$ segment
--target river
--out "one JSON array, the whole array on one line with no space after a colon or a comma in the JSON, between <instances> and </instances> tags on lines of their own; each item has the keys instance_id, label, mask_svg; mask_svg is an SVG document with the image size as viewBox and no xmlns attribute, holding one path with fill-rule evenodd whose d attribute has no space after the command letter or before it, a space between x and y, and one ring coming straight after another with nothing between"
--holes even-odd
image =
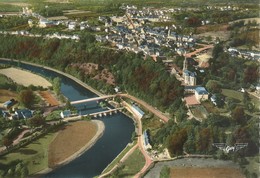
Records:
<instances>
[{"instance_id":1,"label":"river","mask_svg":"<svg viewBox=\"0 0 260 178\"><path fill-rule=\"evenodd\" d=\"M108 164L122 151L131 140L131 136L134 131L134 123L131 118L128 117L121 113L118 113L110 116L99 118L99 120L103 121L105 125L105 129L102 137L96 142L94 146L84 153L79 157L67 164L63 166L58 168L43 177L64 178L84 178L93 177L99 175ZM91 92L79 84L72 80L62 75L44 68L27 64L8 61L2 60L0 58L0 64L11 64L30 71L48 78L52 78L59 77L61 80L61 93L65 96L71 101L96 97L97 95ZM91 102L86 104L80 104L76 105L77 109L82 113L80 114L91 113L103 110L96 102ZM66 146L66 143L63 144Z\"/></svg>"}]
</instances>

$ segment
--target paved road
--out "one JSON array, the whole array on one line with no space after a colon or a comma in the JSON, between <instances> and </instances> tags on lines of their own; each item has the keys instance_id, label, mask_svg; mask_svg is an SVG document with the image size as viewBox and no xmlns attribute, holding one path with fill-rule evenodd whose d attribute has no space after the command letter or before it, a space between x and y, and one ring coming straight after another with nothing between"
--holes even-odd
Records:
<instances>
[{"instance_id":1,"label":"paved road","mask_svg":"<svg viewBox=\"0 0 260 178\"><path fill-rule=\"evenodd\" d=\"M118 96L125 97L130 99L136 102L137 103L138 103L147 109L161 119L162 121L167 122L168 122L169 118L160 111L156 109L152 106L142 100L139 99L131 95L127 94L118 94Z\"/></svg>"},{"instance_id":2,"label":"paved road","mask_svg":"<svg viewBox=\"0 0 260 178\"><path fill-rule=\"evenodd\" d=\"M215 47L212 45L203 45L204 47L197 49L194 51L190 53L188 53L184 56L188 57L192 57L190 56L195 55L200 52L204 50L205 50ZM200 45L202 45L201 43Z\"/></svg>"}]
</instances>

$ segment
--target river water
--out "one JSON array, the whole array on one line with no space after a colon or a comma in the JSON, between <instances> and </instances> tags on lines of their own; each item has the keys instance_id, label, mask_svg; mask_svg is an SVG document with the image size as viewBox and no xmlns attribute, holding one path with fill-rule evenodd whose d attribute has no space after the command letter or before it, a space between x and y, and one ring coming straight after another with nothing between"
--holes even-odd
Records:
<instances>
[{"instance_id":1,"label":"river water","mask_svg":"<svg viewBox=\"0 0 260 178\"><path fill-rule=\"evenodd\" d=\"M100 118L98 119L104 122L105 126L104 134L89 150L84 153L79 157L67 164L63 166L56 169L50 173L43 177L64 178L83 178L93 177L99 175L102 171L126 146L131 140L131 135L134 130L134 122L128 117L121 113L118 113L113 115ZM62 75L44 68L34 66L27 64L0 60L0 64L11 64L30 71L48 78L52 78L59 77L61 80L61 93L65 96L71 101L96 97L96 95L77 83L70 79ZM91 102L86 104L80 104L76 105L77 109L80 110L81 114L97 112L103 110L96 102ZM63 144L66 146L66 143Z\"/></svg>"}]
</instances>

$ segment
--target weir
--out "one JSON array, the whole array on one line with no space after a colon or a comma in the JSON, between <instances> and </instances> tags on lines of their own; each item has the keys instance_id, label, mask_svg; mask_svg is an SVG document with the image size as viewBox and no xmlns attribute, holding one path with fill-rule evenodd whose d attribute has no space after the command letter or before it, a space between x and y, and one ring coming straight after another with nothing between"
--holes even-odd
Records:
<instances>
[{"instance_id":1,"label":"weir","mask_svg":"<svg viewBox=\"0 0 260 178\"><path fill-rule=\"evenodd\" d=\"M85 115L83 116L101 117L109 115L107 114L112 115L113 113L117 113L118 111L122 111L123 107L119 108L117 108L104 111L102 111L98 112Z\"/></svg>"}]
</instances>

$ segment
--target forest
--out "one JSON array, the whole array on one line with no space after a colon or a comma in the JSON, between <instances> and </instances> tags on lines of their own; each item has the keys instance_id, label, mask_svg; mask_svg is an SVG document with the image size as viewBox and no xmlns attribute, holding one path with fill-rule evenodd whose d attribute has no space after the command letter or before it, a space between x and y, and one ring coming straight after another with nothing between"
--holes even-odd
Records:
<instances>
[{"instance_id":1,"label":"forest","mask_svg":"<svg viewBox=\"0 0 260 178\"><path fill-rule=\"evenodd\" d=\"M172 116L180 108L181 110L178 115L179 118L184 115L185 106L182 103L181 99L183 95L183 88L175 77L170 75L165 69L163 63L154 61L148 57L145 61L141 54L127 53L120 51L116 51L109 49L100 47L100 45L95 42L95 37L88 33L86 33L81 36L81 40L77 42L69 40L48 39L38 38L36 39L28 37L7 36L1 35L0 38L2 42L0 49L1 57L24 60L49 66L69 73L77 77L83 81L100 90L107 93L112 93L115 86L107 84L102 80L95 80L91 74L88 75L78 68L73 67L70 65L78 62L83 63L91 63L98 64L100 70L107 69L115 76L115 85L120 87L122 90L140 98L164 111L168 111Z\"/></svg>"}]
</instances>

